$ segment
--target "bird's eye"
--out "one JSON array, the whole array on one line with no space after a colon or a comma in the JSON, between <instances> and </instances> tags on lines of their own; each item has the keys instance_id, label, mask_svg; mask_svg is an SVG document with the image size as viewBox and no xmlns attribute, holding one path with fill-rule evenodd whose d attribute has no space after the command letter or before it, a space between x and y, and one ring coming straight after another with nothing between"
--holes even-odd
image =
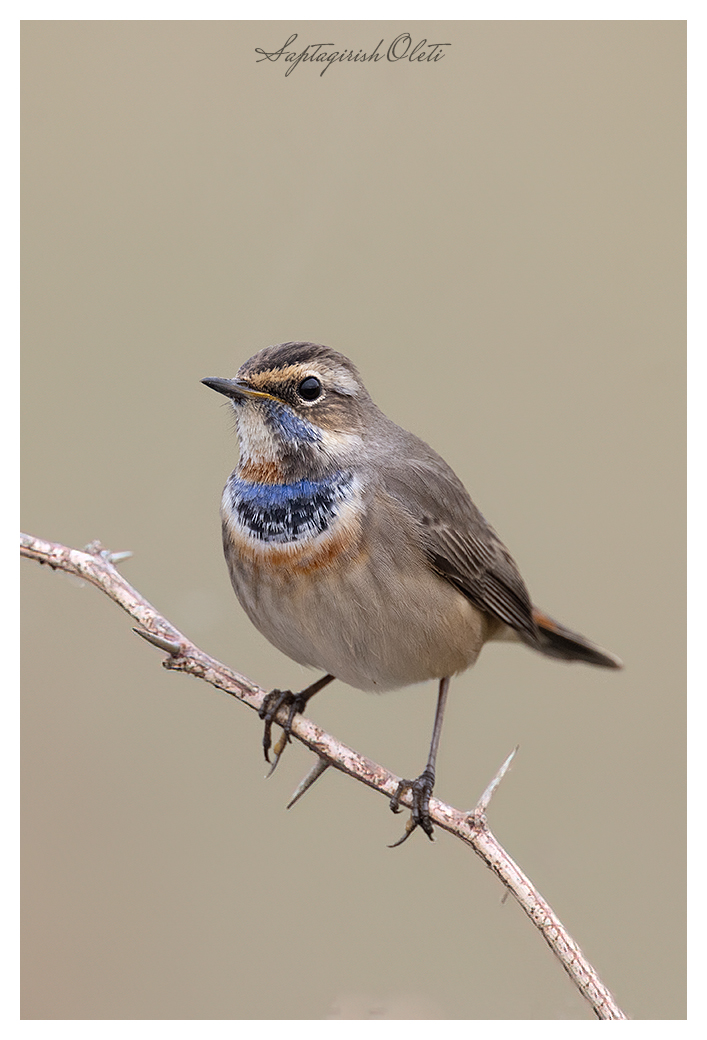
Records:
<instances>
[{"instance_id":1,"label":"bird's eye","mask_svg":"<svg viewBox=\"0 0 707 1040\"><path fill-rule=\"evenodd\" d=\"M311 376L304 379L300 384L298 388L298 392L301 398L308 402L315 401L320 395L322 391L321 382L315 377Z\"/></svg>"}]
</instances>

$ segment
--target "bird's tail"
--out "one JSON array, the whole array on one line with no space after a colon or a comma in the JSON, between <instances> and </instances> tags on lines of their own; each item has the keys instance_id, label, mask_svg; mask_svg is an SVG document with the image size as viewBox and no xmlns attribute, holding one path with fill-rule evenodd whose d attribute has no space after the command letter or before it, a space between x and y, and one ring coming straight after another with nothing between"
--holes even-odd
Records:
<instances>
[{"instance_id":1,"label":"bird's tail","mask_svg":"<svg viewBox=\"0 0 707 1040\"><path fill-rule=\"evenodd\" d=\"M567 628L535 607L533 607L533 619L539 632L539 643L535 645L543 654L568 661L575 660L598 666L617 669L622 668L623 664L619 658L595 644L581 635Z\"/></svg>"}]
</instances>

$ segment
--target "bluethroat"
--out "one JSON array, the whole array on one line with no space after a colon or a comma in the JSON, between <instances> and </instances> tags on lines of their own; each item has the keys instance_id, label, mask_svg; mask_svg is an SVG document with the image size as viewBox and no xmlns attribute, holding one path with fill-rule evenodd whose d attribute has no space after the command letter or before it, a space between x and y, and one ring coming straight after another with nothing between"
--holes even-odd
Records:
<instances>
[{"instance_id":1,"label":"bluethroat","mask_svg":"<svg viewBox=\"0 0 707 1040\"><path fill-rule=\"evenodd\" d=\"M313 695L335 678L364 691L384 691L432 679L440 683L428 765L415 781L403 781L390 806L397 812L404 788L410 789L414 809L401 843L418 825L432 838L429 805L444 711L451 677L474 664L485 641L516 640L547 656L611 668L622 667L619 659L535 608L513 559L447 463L422 440L397 426L375 406L351 360L326 346L305 342L289 342L263 349L243 364L235 379L207 378L202 382L231 399L240 447L239 463L225 485L221 508L224 551L234 591L250 620L272 644L295 661L326 673L301 693L273 690L263 706L265 758L269 760L272 721L283 704L290 709L282 741L287 741L293 719Z\"/></svg>"}]
</instances>

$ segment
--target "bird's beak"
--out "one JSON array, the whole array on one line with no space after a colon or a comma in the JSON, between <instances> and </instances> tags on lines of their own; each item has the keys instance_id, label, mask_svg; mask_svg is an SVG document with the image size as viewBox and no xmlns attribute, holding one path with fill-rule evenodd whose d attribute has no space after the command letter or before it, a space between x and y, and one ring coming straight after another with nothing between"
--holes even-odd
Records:
<instances>
[{"instance_id":1,"label":"bird's beak","mask_svg":"<svg viewBox=\"0 0 707 1040\"><path fill-rule=\"evenodd\" d=\"M247 383L241 380L235 379L211 378L204 378L202 383L214 390L226 396L236 400L246 398L270 398L271 395L254 389Z\"/></svg>"}]
</instances>

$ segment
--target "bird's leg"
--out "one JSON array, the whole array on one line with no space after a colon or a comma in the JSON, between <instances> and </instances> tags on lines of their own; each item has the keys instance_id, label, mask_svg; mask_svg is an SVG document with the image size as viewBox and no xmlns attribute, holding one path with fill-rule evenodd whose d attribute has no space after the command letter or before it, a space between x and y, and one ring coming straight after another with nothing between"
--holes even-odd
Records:
<instances>
[{"instance_id":1,"label":"bird's leg","mask_svg":"<svg viewBox=\"0 0 707 1040\"><path fill-rule=\"evenodd\" d=\"M450 676L440 679L439 691L430 750L426 767L415 781L402 780L390 802L390 807L393 812L400 812L399 799L406 788L410 789L412 797L412 812L404 834L391 848L399 846L409 837L416 827L420 826L431 840L433 840L433 828L429 814L429 803L435 780L435 766L450 681Z\"/></svg>"},{"instance_id":2,"label":"bird's leg","mask_svg":"<svg viewBox=\"0 0 707 1040\"><path fill-rule=\"evenodd\" d=\"M271 731L273 722L280 708L284 706L289 706L289 712L287 720L283 728L283 738L276 749L276 756L271 773L276 766L285 744L289 742L292 724L296 714L303 712L309 700L313 696L334 679L333 675L327 674L297 694L290 691L273 690L265 698L259 712L259 716L265 723L263 738L263 748L266 761L270 762L269 753L271 745Z\"/></svg>"}]
</instances>

